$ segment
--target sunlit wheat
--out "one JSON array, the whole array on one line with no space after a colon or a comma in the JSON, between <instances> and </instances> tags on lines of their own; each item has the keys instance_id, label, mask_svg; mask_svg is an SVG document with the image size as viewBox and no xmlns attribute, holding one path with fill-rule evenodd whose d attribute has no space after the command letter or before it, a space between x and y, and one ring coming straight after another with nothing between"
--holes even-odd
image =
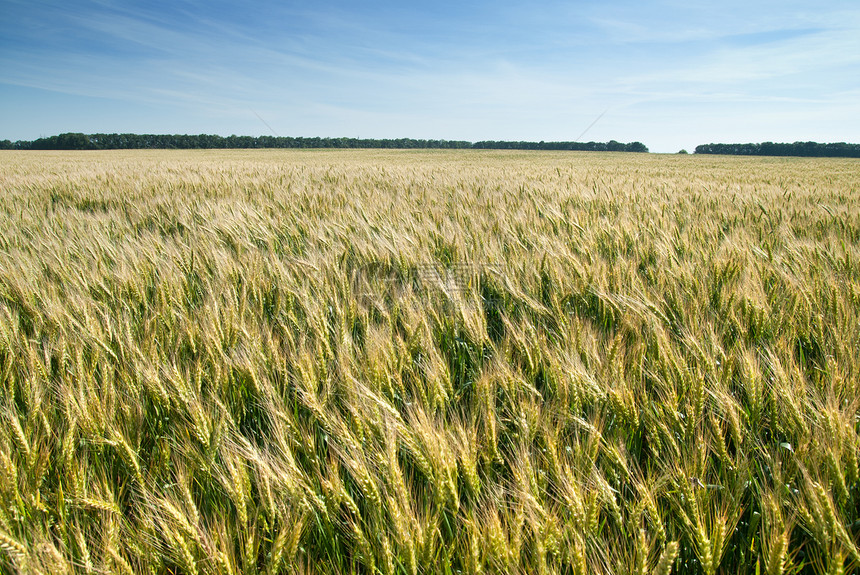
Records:
<instances>
[{"instance_id":1,"label":"sunlit wheat","mask_svg":"<svg viewBox=\"0 0 860 575\"><path fill-rule=\"evenodd\" d=\"M854 573L860 566L860 426L860 164L852 160L464 151L255 151L41 153L2 152L0 165L0 571L27 573L652 573Z\"/></svg>"}]
</instances>

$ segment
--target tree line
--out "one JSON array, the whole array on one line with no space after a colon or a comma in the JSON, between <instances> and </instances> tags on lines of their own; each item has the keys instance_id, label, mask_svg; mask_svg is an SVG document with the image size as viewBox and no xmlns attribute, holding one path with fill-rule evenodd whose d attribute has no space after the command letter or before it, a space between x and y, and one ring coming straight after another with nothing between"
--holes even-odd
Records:
<instances>
[{"instance_id":1,"label":"tree line","mask_svg":"<svg viewBox=\"0 0 860 575\"><path fill-rule=\"evenodd\" d=\"M790 156L813 157L843 157L860 158L860 144L851 144L842 142L836 143L821 143L809 141L810 142L778 143L769 142L738 144L708 144L696 146L695 154L714 154L760 156Z\"/></svg>"},{"instance_id":2,"label":"tree line","mask_svg":"<svg viewBox=\"0 0 860 575\"><path fill-rule=\"evenodd\" d=\"M118 149L217 149L292 148L366 148L411 149L483 149L538 150L607 151L634 152L648 152L648 148L640 142L623 143L612 140L608 142L565 142L485 141L477 142L404 138L390 139L255 136L183 135L133 134L99 134L65 133L31 141L0 141L0 149L33 150L95 150Z\"/></svg>"},{"instance_id":3,"label":"tree line","mask_svg":"<svg viewBox=\"0 0 860 575\"><path fill-rule=\"evenodd\" d=\"M503 149L526 150L555 150L578 151L599 151L622 152L648 152L648 148L641 142L622 143L614 140L607 142L552 142L504 141L482 141L474 143L471 147L475 149Z\"/></svg>"},{"instance_id":4,"label":"tree line","mask_svg":"<svg viewBox=\"0 0 860 575\"><path fill-rule=\"evenodd\" d=\"M640 142L621 143L612 139L608 142L532 141L469 141L402 138L392 139L256 136L183 135L151 134L98 134L64 133L58 135L27 141L0 140L0 149L15 150L97 150L120 149L237 149L282 148L368 148L391 149L473 149L638 152L647 153L649 148ZM699 145L695 149L695 154L711 154L757 156L843 157L860 158L860 144L838 143L809 142L779 143L768 142L758 143L730 144L715 143Z\"/></svg>"}]
</instances>

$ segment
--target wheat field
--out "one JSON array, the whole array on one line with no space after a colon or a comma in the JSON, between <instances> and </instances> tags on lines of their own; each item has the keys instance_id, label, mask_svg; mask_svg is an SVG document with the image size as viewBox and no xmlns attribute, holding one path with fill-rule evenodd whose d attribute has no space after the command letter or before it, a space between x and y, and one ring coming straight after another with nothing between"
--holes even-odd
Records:
<instances>
[{"instance_id":1,"label":"wheat field","mask_svg":"<svg viewBox=\"0 0 860 575\"><path fill-rule=\"evenodd\" d=\"M579 153L271 150L265 151L2 152L0 165L0 570L10 573L373 573L758 574L858 572L860 532L860 162L849 160Z\"/></svg>"}]
</instances>

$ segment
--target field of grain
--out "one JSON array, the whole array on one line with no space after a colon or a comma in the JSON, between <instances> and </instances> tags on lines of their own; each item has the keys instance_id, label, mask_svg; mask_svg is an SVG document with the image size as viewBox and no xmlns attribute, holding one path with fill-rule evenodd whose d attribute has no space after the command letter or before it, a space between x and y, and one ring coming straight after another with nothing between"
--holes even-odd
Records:
<instances>
[{"instance_id":1,"label":"field of grain","mask_svg":"<svg viewBox=\"0 0 860 575\"><path fill-rule=\"evenodd\" d=\"M857 160L783 159L585 153L340 151L2 152L0 166L0 570L15 573L563 573L578 574L851 573L860 568L860 422L860 164Z\"/></svg>"}]
</instances>

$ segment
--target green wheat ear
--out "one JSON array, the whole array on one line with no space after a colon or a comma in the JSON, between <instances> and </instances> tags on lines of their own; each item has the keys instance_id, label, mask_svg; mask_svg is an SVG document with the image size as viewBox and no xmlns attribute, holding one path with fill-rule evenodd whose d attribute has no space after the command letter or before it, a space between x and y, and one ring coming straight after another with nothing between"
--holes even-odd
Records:
<instances>
[{"instance_id":1,"label":"green wheat ear","mask_svg":"<svg viewBox=\"0 0 860 575\"><path fill-rule=\"evenodd\" d=\"M679 547L677 541L668 542L660 555L659 559L652 572L655 575L669 575L671 572L678 554Z\"/></svg>"}]
</instances>

